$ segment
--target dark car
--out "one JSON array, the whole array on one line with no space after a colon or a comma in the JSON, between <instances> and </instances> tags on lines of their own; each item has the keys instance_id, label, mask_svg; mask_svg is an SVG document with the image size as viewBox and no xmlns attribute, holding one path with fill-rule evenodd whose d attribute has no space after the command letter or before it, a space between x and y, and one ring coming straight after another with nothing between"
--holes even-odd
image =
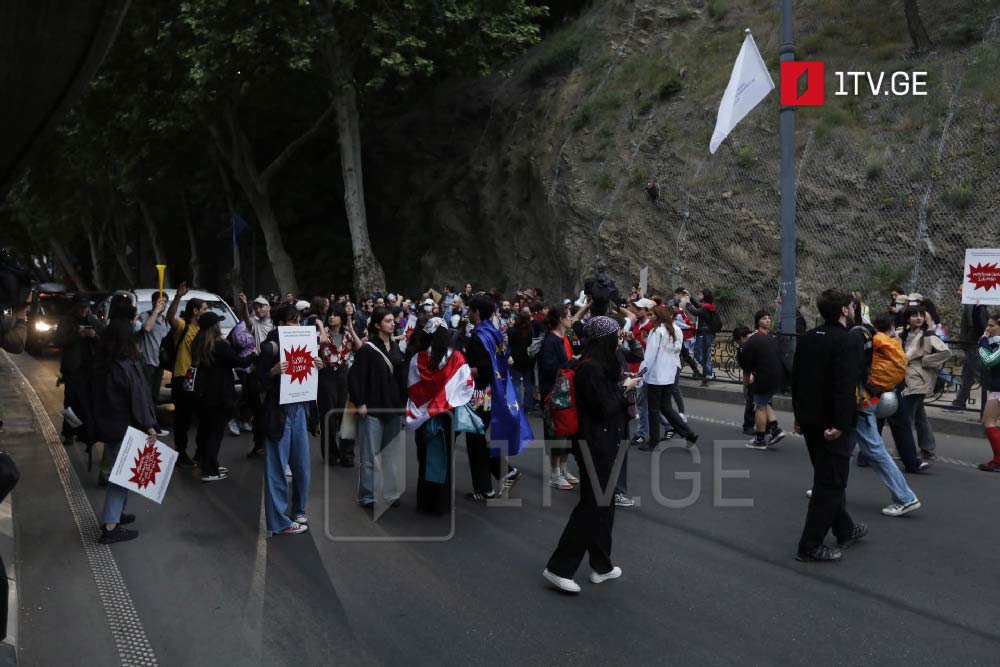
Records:
<instances>
[{"instance_id":1,"label":"dark car","mask_svg":"<svg viewBox=\"0 0 1000 667\"><path fill-rule=\"evenodd\" d=\"M26 347L29 353L36 354L40 353L50 346L55 335L60 320L66 315L72 312L75 306L75 296L72 292L47 290L44 284L37 288L27 312L27 332Z\"/></svg>"}]
</instances>

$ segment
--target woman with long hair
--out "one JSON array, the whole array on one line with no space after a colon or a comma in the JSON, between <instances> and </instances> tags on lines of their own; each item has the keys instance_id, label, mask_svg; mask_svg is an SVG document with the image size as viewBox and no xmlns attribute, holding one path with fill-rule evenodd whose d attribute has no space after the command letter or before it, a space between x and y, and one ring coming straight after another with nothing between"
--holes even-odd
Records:
<instances>
[{"instance_id":1,"label":"woman with long hair","mask_svg":"<svg viewBox=\"0 0 1000 667\"><path fill-rule=\"evenodd\" d=\"M453 457L453 432L454 408L462 409L473 398L471 371L462 353L454 349L453 335L442 318L421 317L408 347L408 398L406 424L408 430L414 430L418 463L418 478L416 498L416 511L437 515L451 510Z\"/></svg>"},{"instance_id":2,"label":"woman with long hair","mask_svg":"<svg viewBox=\"0 0 1000 667\"><path fill-rule=\"evenodd\" d=\"M933 393L938 371L950 355L949 347L933 332L931 319L923 305L913 305L906 308L904 315L907 326L900 337L909 361L899 410L906 418L905 428L907 432L916 425L916 442L924 459L933 459L935 447L933 433L926 419L924 401L926 395ZM927 466L921 465L914 466L912 459L906 466L909 472L917 472ZM903 449L897 443L897 448L907 461Z\"/></svg>"},{"instance_id":3,"label":"woman with long hair","mask_svg":"<svg viewBox=\"0 0 1000 667\"><path fill-rule=\"evenodd\" d=\"M652 309L653 327L647 338L644 358L639 370L647 387L647 402L649 430L649 441L638 448L645 451L655 450L659 444L660 424L659 415L664 415L674 430L688 441L689 447L695 443L698 437L671 406L672 386L677 380L677 372L680 365L680 351L683 345L683 335L676 323L673 315L666 306L658 305Z\"/></svg>"},{"instance_id":4,"label":"woman with long hair","mask_svg":"<svg viewBox=\"0 0 1000 667\"><path fill-rule=\"evenodd\" d=\"M568 521L555 551L542 574L552 585L566 592L578 593L581 589L572 578L586 553L589 559L592 572L589 579L595 584L622 576L621 569L613 565L611 558L614 511L614 483L611 477L620 446L627 446L626 434L628 400L624 394L639 384L639 378L624 379L621 361L617 354L619 325L610 317L598 316L590 319L585 329L588 342L574 376L574 384L580 428L581 441L575 441L574 451L582 477L579 500Z\"/></svg>"},{"instance_id":5,"label":"woman with long hair","mask_svg":"<svg viewBox=\"0 0 1000 667\"><path fill-rule=\"evenodd\" d=\"M978 466L980 470L991 472L1000 472L1000 431L997 427L997 421L1000 417L1000 313L990 316L985 330L979 341L979 357L984 367L983 381L988 391L987 398L981 420L993 453L991 460Z\"/></svg>"},{"instance_id":6,"label":"woman with long hair","mask_svg":"<svg viewBox=\"0 0 1000 667\"><path fill-rule=\"evenodd\" d=\"M554 387L558 373L572 360L574 355L571 340L568 334L573 321L572 317L563 306L553 306L547 311L544 326L546 333L538 357L539 390L543 401L547 401ZM554 434L546 433L546 445L550 458L550 487L571 491L574 484L579 484L579 479L568 471L567 466L570 448L563 446L549 446L548 441L555 438Z\"/></svg>"},{"instance_id":7,"label":"woman with long hair","mask_svg":"<svg viewBox=\"0 0 1000 667\"><path fill-rule=\"evenodd\" d=\"M217 314L210 311L201 315L198 319L199 330L191 344L192 366L197 368L193 396L197 406L198 424L196 436L196 450L200 456L201 482L213 482L226 479L229 468L219 467L218 456L228 420L238 402L232 370L249 368L258 356L254 353L242 357L222 334L220 323L223 319Z\"/></svg>"},{"instance_id":8,"label":"woman with long hair","mask_svg":"<svg viewBox=\"0 0 1000 667\"><path fill-rule=\"evenodd\" d=\"M326 322L325 339L320 342L319 352L325 366L319 371L318 384L318 406L321 435L321 452L330 466L339 464L345 467L354 467L354 440L343 439L337 442L344 409L347 402L347 378L355 353L363 344L348 321L345 304L336 302L331 305Z\"/></svg>"},{"instance_id":9,"label":"woman with long hair","mask_svg":"<svg viewBox=\"0 0 1000 667\"><path fill-rule=\"evenodd\" d=\"M98 368L95 377L96 383L94 419L96 436L104 445L111 460L116 459L128 428L133 427L147 433L147 445L155 442L158 429L154 405L139 361L140 357L135 331L138 320L135 307L129 304L130 311L121 316L112 317L100 336ZM135 521L135 515L124 513L128 495L125 488L109 482L106 488L105 500L101 515L101 543L107 544L138 538L138 532L122 527Z\"/></svg>"},{"instance_id":10,"label":"woman with long hair","mask_svg":"<svg viewBox=\"0 0 1000 667\"><path fill-rule=\"evenodd\" d=\"M525 413L530 413L534 407L534 400L535 383L534 379L535 367L535 359L527 354L535 334L530 313L521 311L508 331L508 339L510 354L511 377L518 389L518 395L521 401L522 409Z\"/></svg>"}]
</instances>

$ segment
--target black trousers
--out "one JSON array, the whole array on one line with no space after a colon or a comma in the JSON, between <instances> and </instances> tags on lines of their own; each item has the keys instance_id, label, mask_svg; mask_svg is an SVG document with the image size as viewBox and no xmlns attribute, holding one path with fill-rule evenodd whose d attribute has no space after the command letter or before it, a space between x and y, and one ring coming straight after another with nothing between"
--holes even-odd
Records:
<instances>
[{"instance_id":1,"label":"black trousers","mask_svg":"<svg viewBox=\"0 0 1000 667\"><path fill-rule=\"evenodd\" d=\"M188 432L195 418L196 404L182 388L183 378L174 377L171 381L171 397L174 407L173 421L174 433L174 442L175 448L179 455L187 454ZM226 416L228 422L228 412Z\"/></svg>"},{"instance_id":2,"label":"black trousers","mask_svg":"<svg viewBox=\"0 0 1000 667\"><path fill-rule=\"evenodd\" d=\"M64 390L64 408L72 408L75 414L82 419L85 417L84 413L81 408L81 393L87 391L86 383L83 377L80 373L68 373L64 372L62 375ZM76 435L78 430L70 427L64 417L61 434L65 436Z\"/></svg>"},{"instance_id":3,"label":"black trousers","mask_svg":"<svg viewBox=\"0 0 1000 667\"><path fill-rule=\"evenodd\" d=\"M824 427L802 425L802 429L814 471L812 494L808 507L807 517L798 548L801 553L822 545L828 532L832 531L838 540L847 539L853 531L854 523L847 511L846 490L850 468L850 454L853 448L853 433L846 434L836 441L827 442L823 435Z\"/></svg>"},{"instance_id":4,"label":"black trousers","mask_svg":"<svg viewBox=\"0 0 1000 667\"><path fill-rule=\"evenodd\" d=\"M219 463L218 457L231 411L228 406L203 406L198 408L198 425L196 435L196 449L201 470L202 476L213 476L218 474Z\"/></svg>"},{"instance_id":5,"label":"black trousers","mask_svg":"<svg viewBox=\"0 0 1000 667\"><path fill-rule=\"evenodd\" d=\"M610 481L619 442L616 429L608 427L592 434L580 446L589 448L594 469L587 468L586 458L580 448L573 449L580 471L580 498L565 527L555 551L548 560L547 569L558 577L572 578L579 567L585 554L589 555L589 562L592 570L603 575L613 568L611 559L613 526L615 509L614 494ZM607 496L606 500L601 498L603 494Z\"/></svg>"},{"instance_id":6,"label":"black trousers","mask_svg":"<svg viewBox=\"0 0 1000 667\"><path fill-rule=\"evenodd\" d=\"M752 394L749 390L749 388L745 388L745 405L743 419L743 429L756 429L755 412L756 412Z\"/></svg>"},{"instance_id":7,"label":"black trousers","mask_svg":"<svg viewBox=\"0 0 1000 667\"><path fill-rule=\"evenodd\" d=\"M481 418L486 428L486 433L482 435L473 433L466 433L466 446L474 492L486 494L493 490L492 480L499 480L501 476L502 464L502 456L490 456L488 434L491 416L490 411L476 410L476 414Z\"/></svg>"},{"instance_id":8,"label":"black trousers","mask_svg":"<svg viewBox=\"0 0 1000 667\"><path fill-rule=\"evenodd\" d=\"M418 478L416 496L416 511L439 515L448 512L451 508L453 477L453 448L451 420L446 418L442 421L445 425L444 431L445 445L447 454L446 467L447 472L444 483L431 482L426 479L427 447L426 424L415 432L415 440L418 464Z\"/></svg>"},{"instance_id":9,"label":"black trousers","mask_svg":"<svg viewBox=\"0 0 1000 667\"><path fill-rule=\"evenodd\" d=\"M649 444L654 445L660 441L660 425L659 414L662 413L676 432L687 439L693 436L693 432L673 408L671 404L672 390L673 385L661 385L647 384L647 400L649 435Z\"/></svg>"},{"instance_id":10,"label":"black trousers","mask_svg":"<svg viewBox=\"0 0 1000 667\"><path fill-rule=\"evenodd\" d=\"M342 443L338 444L338 435L343 416L343 411L346 406L348 389L346 368L335 370L331 368L325 368L319 371L318 390L318 407L321 438L321 454L326 458L329 450L331 459L335 461L343 456L353 456L353 441L347 441L352 444L348 452L341 452ZM331 409L340 412L330 413Z\"/></svg>"},{"instance_id":11,"label":"black trousers","mask_svg":"<svg viewBox=\"0 0 1000 667\"><path fill-rule=\"evenodd\" d=\"M679 382L680 376L680 368L678 368L673 385L668 385L670 397L672 398L678 412L683 414L685 411L683 397L681 391Z\"/></svg>"}]
</instances>

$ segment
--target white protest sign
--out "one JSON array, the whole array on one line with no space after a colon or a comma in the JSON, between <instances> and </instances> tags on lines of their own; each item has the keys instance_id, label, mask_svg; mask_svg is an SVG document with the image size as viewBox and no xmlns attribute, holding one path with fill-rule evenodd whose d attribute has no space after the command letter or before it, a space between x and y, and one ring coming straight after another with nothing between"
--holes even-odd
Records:
<instances>
[{"instance_id":1,"label":"white protest sign","mask_svg":"<svg viewBox=\"0 0 1000 667\"><path fill-rule=\"evenodd\" d=\"M133 427L129 427L127 431L108 481L161 504L167 490L178 456L177 452L162 442L156 442L147 446L148 435Z\"/></svg>"},{"instance_id":2,"label":"white protest sign","mask_svg":"<svg viewBox=\"0 0 1000 667\"><path fill-rule=\"evenodd\" d=\"M967 249L964 263L962 293L962 304L1000 305L1000 249Z\"/></svg>"},{"instance_id":3,"label":"white protest sign","mask_svg":"<svg viewBox=\"0 0 1000 667\"><path fill-rule=\"evenodd\" d=\"M648 287L649 267L647 266L640 270L639 277L639 288L641 297L647 297Z\"/></svg>"},{"instance_id":4,"label":"white protest sign","mask_svg":"<svg viewBox=\"0 0 1000 667\"><path fill-rule=\"evenodd\" d=\"M280 392L279 405L316 400L318 392L318 372L313 359L318 356L318 348L317 331L315 327L300 326L298 327L278 327L279 337L279 362L284 361L288 363L287 369L280 377Z\"/></svg>"}]
</instances>

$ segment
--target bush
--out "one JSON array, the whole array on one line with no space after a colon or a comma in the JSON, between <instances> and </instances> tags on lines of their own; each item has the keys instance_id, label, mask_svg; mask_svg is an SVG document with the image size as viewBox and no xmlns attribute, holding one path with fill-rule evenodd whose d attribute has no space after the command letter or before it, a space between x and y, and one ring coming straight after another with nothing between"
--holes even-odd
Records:
<instances>
[{"instance_id":1,"label":"bush","mask_svg":"<svg viewBox=\"0 0 1000 667\"><path fill-rule=\"evenodd\" d=\"M881 160L874 157L869 157L865 163L865 175L868 180L873 180L878 178L882 175L883 169L883 164Z\"/></svg>"},{"instance_id":2,"label":"bush","mask_svg":"<svg viewBox=\"0 0 1000 667\"><path fill-rule=\"evenodd\" d=\"M736 164L743 169L749 169L753 164L755 160L754 152L751 146L747 145L738 150L736 154Z\"/></svg>"},{"instance_id":3,"label":"bush","mask_svg":"<svg viewBox=\"0 0 1000 667\"><path fill-rule=\"evenodd\" d=\"M972 189L964 186L957 186L948 189L942 194L941 199L946 205L954 209L961 210L965 210L972 204L974 197Z\"/></svg>"},{"instance_id":4,"label":"bush","mask_svg":"<svg viewBox=\"0 0 1000 667\"><path fill-rule=\"evenodd\" d=\"M592 106L588 103L580 107L574 114L571 120L571 129L574 131L579 131L588 125L591 120L593 112Z\"/></svg>"},{"instance_id":5,"label":"bush","mask_svg":"<svg viewBox=\"0 0 1000 667\"><path fill-rule=\"evenodd\" d=\"M614 187L613 181L610 175L606 172L601 172L596 178L594 183L596 188L605 192L611 191Z\"/></svg>"},{"instance_id":6,"label":"bush","mask_svg":"<svg viewBox=\"0 0 1000 667\"><path fill-rule=\"evenodd\" d=\"M550 77L559 74L565 74L571 71L577 60L582 43L582 38L571 29L567 28L554 33L543 41L528 57L525 67L529 81L534 84L540 84Z\"/></svg>"},{"instance_id":7,"label":"bush","mask_svg":"<svg viewBox=\"0 0 1000 667\"><path fill-rule=\"evenodd\" d=\"M728 12L728 8L719 0L708 0L706 7L706 12L710 19L717 22L722 20Z\"/></svg>"}]
</instances>

